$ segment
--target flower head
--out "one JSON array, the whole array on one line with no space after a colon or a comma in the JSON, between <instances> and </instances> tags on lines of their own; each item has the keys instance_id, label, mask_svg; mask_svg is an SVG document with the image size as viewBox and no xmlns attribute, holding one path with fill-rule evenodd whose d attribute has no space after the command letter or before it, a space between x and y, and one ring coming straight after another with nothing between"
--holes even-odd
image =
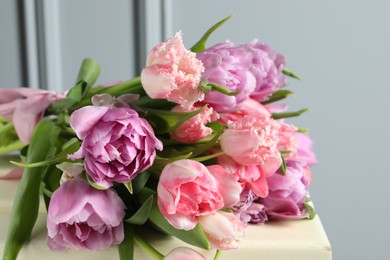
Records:
<instances>
[{"instance_id":1,"label":"flower head","mask_svg":"<svg viewBox=\"0 0 390 260\"><path fill-rule=\"evenodd\" d=\"M214 214L207 216L203 216L199 218L199 223L206 235L210 243L213 248L225 250L230 249L237 249L239 245L240 240L244 235L244 226L240 219L232 213L221 211L219 211Z\"/></svg>"},{"instance_id":2,"label":"flower head","mask_svg":"<svg viewBox=\"0 0 390 260\"><path fill-rule=\"evenodd\" d=\"M195 102L203 100L205 94L198 88L200 81L200 76L204 69L202 62L196 58L195 54L184 47L181 33L177 33L171 38L155 46L148 55L146 67L141 71L141 82L148 96L154 99L164 99L179 104L183 107L189 109Z\"/></svg>"},{"instance_id":3,"label":"flower head","mask_svg":"<svg viewBox=\"0 0 390 260\"><path fill-rule=\"evenodd\" d=\"M12 121L14 125L17 134L19 138L24 144L28 144L31 138L36 125L42 118L47 107L56 101L65 97L63 94L61 94L49 91L26 88L18 88L16 89L0 89L0 116Z\"/></svg>"},{"instance_id":4,"label":"flower head","mask_svg":"<svg viewBox=\"0 0 390 260\"><path fill-rule=\"evenodd\" d=\"M186 159L176 161L165 166L160 176L157 190L158 196L157 200L158 206L161 212L171 225L178 229L183 229L188 230L193 229L196 225L200 216L207 216L213 214L224 206L223 196L219 190L218 183L216 179L204 165L196 161Z\"/></svg>"},{"instance_id":5,"label":"flower head","mask_svg":"<svg viewBox=\"0 0 390 260\"><path fill-rule=\"evenodd\" d=\"M70 122L77 135L83 142L81 147L75 154L68 156L71 159L85 158L84 162L86 171L97 184L104 187L111 187L113 182L120 182L125 183L130 181L153 164L156 154L156 150L162 150L162 143L155 136L152 128L146 120L140 117L133 109L124 107L118 108L91 106L86 106L74 112L71 116Z\"/></svg>"},{"instance_id":6,"label":"flower head","mask_svg":"<svg viewBox=\"0 0 390 260\"><path fill-rule=\"evenodd\" d=\"M80 178L76 178L65 182L53 194L48 210L47 224L48 232L48 245L51 249L60 251L72 247L79 249L85 249L94 250L105 249L113 245L119 244L124 238L123 224L122 220L125 215L125 205L114 190L97 190L91 187L86 180Z\"/></svg>"},{"instance_id":7,"label":"flower head","mask_svg":"<svg viewBox=\"0 0 390 260\"><path fill-rule=\"evenodd\" d=\"M307 217L304 206L304 202L305 202L311 177L310 171L306 168L304 163L297 161L290 160L286 162L286 175L280 172L279 172L268 178L269 194L266 198L259 199L258 202L265 205L267 215L274 219L297 219Z\"/></svg>"},{"instance_id":8,"label":"flower head","mask_svg":"<svg viewBox=\"0 0 390 260\"><path fill-rule=\"evenodd\" d=\"M221 149L236 162L242 165L258 165L266 172L274 172L281 166L281 157L279 152L277 149L277 143L280 141L278 136L280 125L274 120L264 115L248 115L237 121L228 123L228 128L221 137Z\"/></svg>"},{"instance_id":9,"label":"flower head","mask_svg":"<svg viewBox=\"0 0 390 260\"><path fill-rule=\"evenodd\" d=\"M235 110L243 102L251 96L258 100L263 100L269 95L279 88L284 85L284 77L281 71L283 69L285 61L283 56L275 52L265 44L260 44L255 41L253 42L236 46L232 43L228 42L217 44L197 54L197 58L201 60L205 66L205 70L201 77L206 79L211 83L223 86L233 92L240 92L234 96L227 96L218 92L211 92L206 95L205 102L210 104L219 112L227 112Z\"/></svg>"},{"instance_id":10,"label":"flower head","mask_svg":"<svg viewBox=\"0 0 390 260\"><path fill-rule=\"evenodd\" d=\"M212 129L205 125L209 123L218 120L219 116L211 107L207 107L198 114L192 117L179 126L171 135L172 139L185 143L192 143L202 139L208 136L212 133ZM171 111L178 112L187 112L197 110L201 108L200 106L194 106L188 110L183 108L180 106L175 106Z\"/></svg>"}]
</instances>

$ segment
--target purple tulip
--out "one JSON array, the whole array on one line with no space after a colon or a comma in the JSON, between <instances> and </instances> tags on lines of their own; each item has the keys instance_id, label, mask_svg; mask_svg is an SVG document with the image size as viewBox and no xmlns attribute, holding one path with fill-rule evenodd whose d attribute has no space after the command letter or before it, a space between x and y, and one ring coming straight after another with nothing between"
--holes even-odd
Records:
<instances>
[{"instance_id":1,"label":"purple tulip","mask_svg":"<svg viewBox=\"0 0 390 260\"><path fill-rule=\"evenodd\" d=\"M248 99L250 96L259 101L265 100L271 94L285 84L285 78L282 72L285 62L284 56L275 52L271 48L264 44L257 43L257 40L250 43L236 46L230 42L221 43L213 46L197 54L197 58L203 62L205 69L201 77L206 79L211 83L223 86L229 90L235 92L240 92L234 96L229 96L216 92L211 92L207 94L204 102L209 104L216 109L217 112L230 112L239 107L241 103Z\"/></svg>"},{"instance_id":2,"label":"purple tulip","mask_svg":"<svg viewBox=\"0 0 390 260\"><path fill-rule=\"evenodd\" d=\"M156 137L150 124L144 119L139 117L136 111L126 107L116 108L104 106L86 106L76 111L71 115L70 122L77 135L83 142L81 148L74 154L69 156L71 160L85 158L85 168L87 172L98 185L105 187L110 187L115 182L126 183L132 180L140 173L146 170L153 164L156 154L156 149L162 150L162 143Z\"/></svg>"},{"instance_id":3,"label":"purple tulip","mask_svg":"<svg viewBox=\"0 0 390 260\"><path fill-rule=\"evenodd\" d=\"M307 134L301 133L296 133L297 143L297 149L294 160L305 162L307 166L311 167L317 164L317 160L316 156L313 151L313 142Z\"/></svg>"},{"instance_id":4,"label":"purple tulip","mask_svg":"<svg viewBox=\"0 0 390 260\"><path fill-rule=\"evenodd\" d=\"M125 215L125 205L114 190L96 190L90 186L85 179L78 178L67 181L56 190L53 195L49 206L47 219L48 237L47 239L48 245L52 250L61 251L67 248L73 247L79 249L99 250L108 248L113 245L120 244L124 237L123 223L122 221Z\"/></svg>"},{"instance_id":5,"label":"purple tulip","mask_svg":"<svg viewBox=\"0 0 390 260\"><path fill-rule=\"evenodd\" d=\"M268 220L265 210L265 206L255 201L258 197L253 192L250 188L246 187L240 195L240 202L236 204L233 208L235 214L240 218L243 223L262 224Z\"/></svg>"},{"instance_id":6,"label":"purple tulip","mask_svg":"<svg viewBox=\"0 0 390 260\"><path fill-rule=\"evenodd\" d=\"M265 205L267 216L273 219L298 219L308 217L305 211L304 202L305 202L311 178L311 173L303 162L290 160L286 162L287 170L286 175L284 175L279 171L267 179L269 187L269 195L265 198L260 198L256 201Z\"/></svg>"}]
</instances>

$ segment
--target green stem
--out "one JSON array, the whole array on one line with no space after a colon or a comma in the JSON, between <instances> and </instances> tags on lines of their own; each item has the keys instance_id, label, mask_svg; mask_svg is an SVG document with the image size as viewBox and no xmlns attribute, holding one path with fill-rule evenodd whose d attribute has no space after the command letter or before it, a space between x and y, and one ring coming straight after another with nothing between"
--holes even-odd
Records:
<instances>
[{"instance_id":1,"label":"green stem","mask_svg":"<svg viewBox=\"0 0 390 260\"><path fill-rule=\"evenodd\" d=\"M145 251L157 260L162 260L164 259L164 255L163 255L152 246L139 236L138 234L134 233L134 235L133 237L136 244Z\"/></svg>"},{"instance_id":2,"label":"green stem","mask_svg":"<svg viewBox=\"0 0 390 260\"><path fill-rule=\"evenodd\" d=\"M222 250L216 250L216 254L215 255L214 260L218 260L222 252Z\"/></svg>"}]
</instances>

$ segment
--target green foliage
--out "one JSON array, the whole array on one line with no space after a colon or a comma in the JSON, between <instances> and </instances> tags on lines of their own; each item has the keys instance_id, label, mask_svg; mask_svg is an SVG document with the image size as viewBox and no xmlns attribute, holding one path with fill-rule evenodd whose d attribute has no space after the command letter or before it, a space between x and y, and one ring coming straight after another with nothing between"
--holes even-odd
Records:
<instances>
[{"instance_id":1,"label":"green foliage","mask_svg":"<svg viewBox=\"0 0 390 260\"><path fill-rule=\"evenodd\" d=\"M196 53L203 51L205 48L206 50L206 43L210 35L217 29L221 26L228 20L233 16L231 15L230 15L217 23L207 30L206 32L198 42L193 46L192 45L191 51L195 52Z\"/></svg>"},{"instance_id":2,"label":"green foliage","mask_svg":"<svg viewBox=\"0 0 390 260\"><path fill-rule=\"evenodd\" d=\"M39 200L39 194L42 174L45 170L44 166L25 169L25 171L20 182L11 214L3 256L3 260L15 260L24 243L28 241L31 235L32 230L38 216ZM36 127L28 149L27 158L27 163L33 163L38 161L42 161L56 152L55 149L59 134L60 134L60 128L50 121L42 120Z\"/></svg>"}]
</instances>

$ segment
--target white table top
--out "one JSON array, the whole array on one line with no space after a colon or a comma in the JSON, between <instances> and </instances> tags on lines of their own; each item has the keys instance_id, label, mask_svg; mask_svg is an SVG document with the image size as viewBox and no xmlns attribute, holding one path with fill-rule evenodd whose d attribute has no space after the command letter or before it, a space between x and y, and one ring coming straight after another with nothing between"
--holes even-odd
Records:
<instances>
[{"instance_id":1,"label":"white table top","mask_svg":"<svg viewBox=\"0 0 390 260\"><path fill-rule=\"evenodd\" d=\"M320 219L317 215L313 220L304 220L269 222L264 225L252 225L247 228L245 237L242 241L238 250L223 251L220 260L236 259L243 259L248 260L253 259L276 260L328 260L332 259L332 250L329 242L321 223ZM45 222L46 216L44 204L41 202L40 213L36 225L33 232L32 239L21 251L18 259L27 259L31 260L38 259L71 259L75 260L80 259L92 259L96 260L105 259L119 259L116 247L114 247L108 250L95 252L85 251L69 250L64 253L51 252L46 245L46 231ZM15 195L18 183L17 181L0 180L0 255L2 255L10 212L12 208L12 200ZM158 234L154 234L153 239L149 241L161 252L165 254L177 246L186 246L186 244L172 237L163 236ZM135 254L135 259L152 259L140 249L136 247ZM207 251L195 248L209 259L213 259L215 250Z\"/></svg>"}]
</instances>

